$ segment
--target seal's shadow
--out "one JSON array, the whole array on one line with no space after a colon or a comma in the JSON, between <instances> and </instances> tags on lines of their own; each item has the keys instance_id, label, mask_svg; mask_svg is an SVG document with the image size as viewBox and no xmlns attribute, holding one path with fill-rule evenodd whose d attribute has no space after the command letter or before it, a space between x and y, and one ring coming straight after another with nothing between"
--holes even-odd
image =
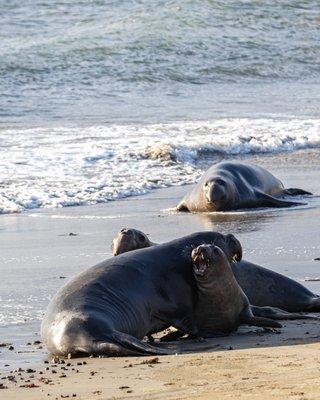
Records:
<instances>
[{"instance_id":1,"label":"seal's shadow","mask_svg":"<svg viewBox=\"0 0 320 400\"><path fill-rule=\"evenodd\" d=\"M320 341L319 326L319 320L299 320L281 321L283 325L282 329L259 328L242 325L236 332L232 332L230 335L207 339L201 342L194 340L182 339L178 341L170 342L154 342L155 346L163 347L175 351L179 354L201 352L212 352L230 350L267 347L289 346L313 343L317 343Z\"/></svg>"}]
</instances>

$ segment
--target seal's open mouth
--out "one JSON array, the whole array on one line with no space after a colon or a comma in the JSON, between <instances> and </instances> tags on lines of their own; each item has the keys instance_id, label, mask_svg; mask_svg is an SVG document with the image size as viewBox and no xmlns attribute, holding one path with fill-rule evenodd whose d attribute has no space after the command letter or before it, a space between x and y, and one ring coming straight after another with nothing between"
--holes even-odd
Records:
<instances>
[{"instance_id":1,"label":"seal's open mouth","mask_svg":"<svg viewBox=\"0 0 320 400\"><path fill-rule=\"evenodd\" d=\"M207 259L203 253L199 253L201 254L197 254L193 255L193 262L194 272L196 275L203 276L208 268L210 263L209 259Z\"/></svg>"}]
</instances>

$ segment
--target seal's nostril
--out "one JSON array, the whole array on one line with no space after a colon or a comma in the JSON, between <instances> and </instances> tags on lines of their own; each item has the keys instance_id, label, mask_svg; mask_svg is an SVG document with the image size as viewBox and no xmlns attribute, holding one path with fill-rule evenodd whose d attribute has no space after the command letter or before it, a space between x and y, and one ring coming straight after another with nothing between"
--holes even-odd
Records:
<instances>
[{"instance_id":1,"label":"seal's nostril","mask_svg":"<svg viewBox=\"0 0 320 400\"><path fill-rule=\"evenodd\" d=\"M219 254L219 250L218 247L214 247L213 251L214 255L218 255Z\"/></svg>"},{"instance_id":2,"label":"seal's nostril","mask_svg":"<svg viewBox=\"0 0 320 400\"><path fill-rule=\"evenodd\" d=\"M120 233L124 233L128 230L126 228L122 228L120 231Z\"/></svg>"}]
</instances>

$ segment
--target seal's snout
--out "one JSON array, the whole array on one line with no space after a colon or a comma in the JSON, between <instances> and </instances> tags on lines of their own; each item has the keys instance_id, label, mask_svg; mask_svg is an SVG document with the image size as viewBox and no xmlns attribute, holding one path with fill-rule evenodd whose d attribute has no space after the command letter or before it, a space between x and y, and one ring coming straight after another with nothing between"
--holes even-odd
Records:
<instances>
[{"instance_id":1,"label":"seal's snout","mask_svg":"<svg viewBox=\"0 0 320 400\"><path fill-rule=\"evenodd\" d=\"M125 228L124 228L120 230L120 234L125 235L132 235L132 233L133 233L131 229Z\"/></svg>"},{"instance_id":2,"label":"seal's snout","mask_svg":"<svg viewBox=\"0 0 320 400\"><path fill-rule=\"evenodd\" d=\"M212 180L206 182L204 186L205 196L208 202L213 203L215 203L224 200L225 196L225 181L219 178Z\"/></svg>"}]
</instances>

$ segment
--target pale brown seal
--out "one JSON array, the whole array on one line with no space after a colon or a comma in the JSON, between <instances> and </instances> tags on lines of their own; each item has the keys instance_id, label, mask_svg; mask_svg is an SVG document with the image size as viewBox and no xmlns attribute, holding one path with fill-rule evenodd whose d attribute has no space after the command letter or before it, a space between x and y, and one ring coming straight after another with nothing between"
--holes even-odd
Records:
<instances>
[{"instance_id":1,"label":"pale brown seal","mask_svg":"<svg viewBox=\"0 0 320 400\"><path fill-rule=\"evenodd\" d=\"M265 169L259 166L237 162L228 161L219 163L211 167L205 172L196 185L183 199L177 206L177 211L203 212L237 210L235 209L266 207L285 207L303 204L305 203L294 202L281 199L280 198L286 195L310 195L310 193L298 188L285 189L282 182Z\"/></svg>"}]
</instances>

